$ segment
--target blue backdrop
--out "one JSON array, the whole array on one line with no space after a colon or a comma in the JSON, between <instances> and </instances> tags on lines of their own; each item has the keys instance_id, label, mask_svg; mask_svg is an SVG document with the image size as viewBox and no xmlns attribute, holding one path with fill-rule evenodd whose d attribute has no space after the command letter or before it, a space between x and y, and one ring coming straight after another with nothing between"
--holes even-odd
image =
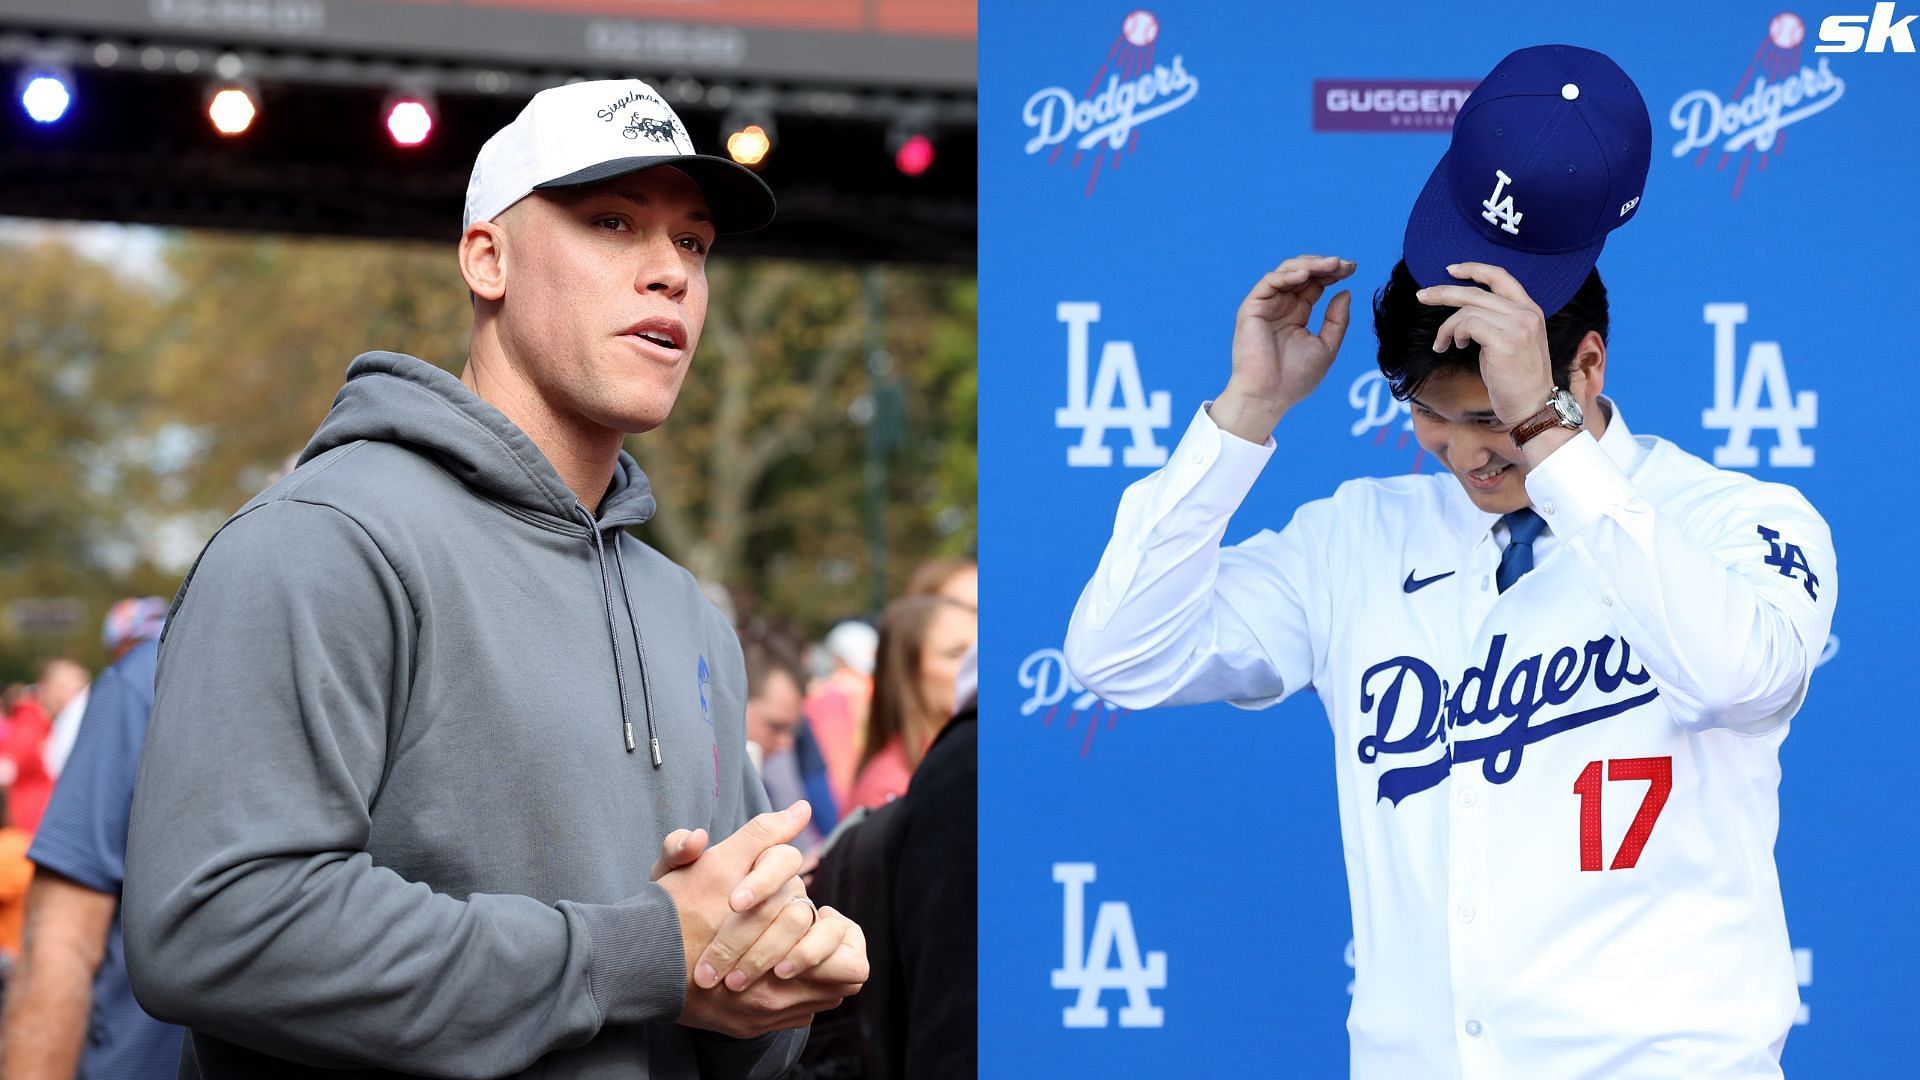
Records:
<instances>
[{"instance_id":1,"label":"blue backdrop","mask_svg":"<svg viewBox=\"0 0 1920 1080\"><path fill-rule=\"evenodd\" d=\"M1914 886L1920 804L1904 750L1916 722L1904 692L1914 659L1915 484L1910 467L1920 180L1920 54L1815 51L1822 18L1874 6L1781 10L1758 2L1541 7L1159 4L1136 16L1124 5L981 4L981 451L984 584L980 1007L983 1076L1345 1076L1350 930L1326 719L1311 694L1262 713L1212 707L1117 713L1069 682L1058 652L1067 617L1107 538L1120 491L1164 458L1197 406L1225 385L1234 308L1259 274L1296 252L1357 259L1356 296L1368 297L1398 256L1405 215L1445 144L1452 111L1477 77L1518 46L1560 41L1607 51L1638 81L1653 119L1654 161L1639 217L1613 236L1600 263L1614 303L1607 387L1638 431L1804 491L1832 524L1843 583L1829 655L1784 747L1778 859L1806 1007L1783 1058L1790 1077L1886 1076L1908 1071L1920 942ZM1283 525L1294 506L1353 476L1430 469L1376 376L1364 305L1329 379L1276 433L1279 450L1227 537Z\"/></svg>"}]
</instances>

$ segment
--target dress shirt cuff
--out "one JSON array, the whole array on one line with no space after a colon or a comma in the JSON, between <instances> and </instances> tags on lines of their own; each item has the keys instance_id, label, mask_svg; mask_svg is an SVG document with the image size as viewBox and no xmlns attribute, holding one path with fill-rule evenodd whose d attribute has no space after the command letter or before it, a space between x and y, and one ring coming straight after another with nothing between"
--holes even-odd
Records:
<instances>
[{"instance_id":1,"label":"dress shirt cuff","mask_svg":"<svg viewBox=\"0 0 1920 1080\"><path fill-rule=\"evenodd\" d=\"M1219 428L1210 417L1211 400L1201 405L1169 460L1167 490L1177 501L1213 512L1231 514L1238 509L1276 448L1271 438L1259 446Z\"/></svg>"},{"instance_id":2,"label":"dress shirt cuff","mask_svg":"<svg viewBox=\"0 0 1920 1080\"><path fill-rule=\"evenodd\" d=\"M1618 510L1646 506L1628 477L1589 432L1581 432L1530 470L1524 481L1534 508L1544 516L1555 535L1569 541L1583 535L1601 519Z\"/></svg>"}]
</instances>

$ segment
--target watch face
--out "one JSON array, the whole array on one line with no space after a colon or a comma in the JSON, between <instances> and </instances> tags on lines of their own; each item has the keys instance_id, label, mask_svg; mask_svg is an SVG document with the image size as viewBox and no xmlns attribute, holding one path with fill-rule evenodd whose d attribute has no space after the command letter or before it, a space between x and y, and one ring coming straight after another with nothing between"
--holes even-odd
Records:
<instances>
[{"instance_id":1,"label":"watch face","mask_svg":"<svg viewBox=\"0 0 1920 1080\"><path fill-rule=\"evenodd\" d=\"M1556 389L1550 402L1564 425L1570 427L1578 427L1584 424L1583 411L1575 398L1565 390Z\"/></svg>"}]
</instances>

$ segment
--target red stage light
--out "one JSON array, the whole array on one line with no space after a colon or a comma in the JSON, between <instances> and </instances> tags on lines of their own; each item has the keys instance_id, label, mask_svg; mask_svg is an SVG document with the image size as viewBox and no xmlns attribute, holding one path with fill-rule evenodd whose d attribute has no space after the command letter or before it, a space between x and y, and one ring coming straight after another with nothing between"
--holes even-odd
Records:
<instances>
[{"instance_id":1,"label":"red stage light","mask_svg":"<svg viewBox=\"0 0 1920 1080\"><path fill-rule=\"evenodd\" d=\"M908 176L921 176L932 166L935 155L933 146L927 135L915 134L905 140L895 154L895 163L900 172Z\"/></svg>"}]
</instances>

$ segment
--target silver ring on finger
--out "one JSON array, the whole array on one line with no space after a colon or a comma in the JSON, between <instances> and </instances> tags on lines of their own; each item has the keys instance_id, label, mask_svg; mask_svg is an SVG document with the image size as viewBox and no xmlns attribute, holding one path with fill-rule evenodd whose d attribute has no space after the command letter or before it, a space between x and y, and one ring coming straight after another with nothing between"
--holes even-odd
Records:
<instances>
[{"instance_id":1,"label":"silver ring on finger","mask_svg":"<svg viewBox=\"0 0 1920 1080\"><path fill-rule=\"evenodd\" d=\"M812 921L810 925L817 924L819 916L817 904L808 897L804 896L789 897L788 903L804 903L808 905L812 916Z\"/></svg>"}]
</instances>

